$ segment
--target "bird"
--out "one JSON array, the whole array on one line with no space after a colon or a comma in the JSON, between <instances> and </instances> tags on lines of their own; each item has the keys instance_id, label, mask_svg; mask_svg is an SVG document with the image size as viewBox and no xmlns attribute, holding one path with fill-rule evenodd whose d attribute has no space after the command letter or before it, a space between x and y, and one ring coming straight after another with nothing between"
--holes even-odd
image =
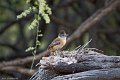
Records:
<instances>
[{"instance_id":1,"label":"bird","mask_svg":"<svg viewBox=\"0 0 120 80\"><path fill-rule=\"evenodd\" d=\"M54 39L48 47L47 49L50 53L54 53L53 55L55 55L55 53L54 52L58 51L59 50L64 46L65 46L66 42L67 36L66 32L63 30L62 29L58 35L58 37Z\"/></svg>"}]
</instances>

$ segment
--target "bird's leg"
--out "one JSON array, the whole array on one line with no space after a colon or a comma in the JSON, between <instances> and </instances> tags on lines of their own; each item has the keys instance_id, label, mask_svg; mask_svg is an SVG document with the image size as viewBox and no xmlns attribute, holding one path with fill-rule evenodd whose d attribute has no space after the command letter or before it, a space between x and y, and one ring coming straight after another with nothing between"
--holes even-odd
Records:
<instances>
[{"instance_id":1,"label":"bird's leg","mask_svg":"<svg viewBox=\"0 0 120 80\"><path fill-rule=\"evenodd\" d=\"M55 56L55 51L51 54L54 56Z\"/></svg>"},{"instance_id":2,"label":"bird's leg","mask_svg":"<svg viewBox=\"0 0 120 80\"><path fill-rule=\"evenodd\" d=\"M59 56L59 50L56 50L56 56Z\"/></svg>"},{"instance_id":3,"label":"bird's leg","mask_svg":"<svg viewBox=\"0 0 120 80\"><path fill-rule=\"evenodd\" d=\"M53 52L53 55L56 56L57 54L57 50Z\"/></svg>"},{"instance_id":4,"label":"bird's leg","mask_svg":"<svg viewBox=\"0 0 120 80\"><path fill-rule=\"evenodd\" d=\"M57 50L56 50L54 55L56 56L57 54Z\"/></svg>"},{"instance_id":5,"label":"bird's leg","mask_svg":"<svg viewBox=\"0 0 120 80\"><path fill-rule=\"evenodd\" d=\"M54 52L54 56L59 56L60 51L58 49Z\"/></svg>"},{"instance_id":6,"label":"bird's leg","mask_svg":"<svg viewBox=\"0 0 120 80\"><path fill-rule=\"evenodd\" d=\"M54 56L54 52L51 52L50 56Z\"/></svg>"},{"instance_id":7,"label":"bird's leg","mask_svg":"<svg viewBox=\"0 0 120 80\"><path fill-rule=\"evenodd\" d=\"M62 56L63 54L63 52L62 51L58 49L59 50L54 51L53 54L55 56Z\"/></svg>"}]
</instances>

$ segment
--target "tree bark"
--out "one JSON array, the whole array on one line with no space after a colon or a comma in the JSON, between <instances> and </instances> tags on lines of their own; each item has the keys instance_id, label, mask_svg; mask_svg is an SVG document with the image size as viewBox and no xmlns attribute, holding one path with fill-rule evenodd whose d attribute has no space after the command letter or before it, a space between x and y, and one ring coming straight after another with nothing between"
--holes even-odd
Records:
<instances>
[{"instance_id":1,"label":"tree bark","mask_svg":"<svg viewBox=\"0 0 120 80\"><path fill-rule=\"evenodd\" d=\"M44 65L44 69L51 70L51 69L57 72L62 73L67 73L80 72L89 70L100 69L115 68L120 68L120 56L109 56L102 54L92 51L90 51L87 53L83 54L83 53L81 54L80 52L72 51L71 52L65 51L67 52L62 52L65 53L63 58L61 58L54 56L53 57L51 56L44 58L41 60L40 59L40 63L43 68ZM70 61L66 61L68 59L72 61L72 59L74 59L78 62L74 62L70 64L69 65ZM65 61L63 61L64 59Z\"/></svg>"},{"instance_id":2,"label":"tree bark","mask_svg":"<svg viewBox=\"0 0 120 80\"><path fill-rule=\"evenodd\" d=\"M101 53L95 52L88 48L84 48L82 51L82 49L77 51L78 50L70 51L62 51L63 55L55 56L43 57L40 61L40 68L41 68L46 71L49 71L50 73L47 72L41 76L41 74L36 74L29 80L40 80L38 79L47 80L114 80L120 80L120 56L108 56ZM59 54L62 52L56 52ZM51 72L55 72L51 74ZM39 72L38 70L37 72ZM41 71L40 73L42 73ZM46 76L47 74L47 78Z\"/></svg>"},{"instance_id":3,"label":"tree bark","mask_svg":"<svg viewBox=\"0 0 120 80\"><path fill-rule=\"evenodd\" d=\"M111 69L105 69L93 70L82 72L77 73L73 74L66 75L54 77L53 79L50 80L120 80L120 68L111 68L113 69L109 68Z\"/></svg>"}]
</instances>

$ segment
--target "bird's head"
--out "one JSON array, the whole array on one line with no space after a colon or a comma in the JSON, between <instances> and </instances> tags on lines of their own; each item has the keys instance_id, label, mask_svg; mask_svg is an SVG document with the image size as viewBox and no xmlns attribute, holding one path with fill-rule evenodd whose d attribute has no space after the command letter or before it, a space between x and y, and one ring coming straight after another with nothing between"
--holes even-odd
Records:
<instances>
[{"instance_id":1,"label":"bird's head","mask_svg":"<svg viewBox=\"0 0 120 80\"><path fill-rule=\"evenodd\" d=\"M66 38L68 36L64 30L61 30L59 34L58 33L58 37L62 38Z\"/></svg>"}]
</instances>

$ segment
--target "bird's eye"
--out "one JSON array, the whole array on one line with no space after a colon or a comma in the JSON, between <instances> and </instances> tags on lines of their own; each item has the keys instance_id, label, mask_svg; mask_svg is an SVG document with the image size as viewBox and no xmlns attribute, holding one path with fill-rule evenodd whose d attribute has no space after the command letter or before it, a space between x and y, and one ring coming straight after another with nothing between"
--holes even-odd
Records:
<instances>
[{"instance_id":1,"label":"bird's eye","mask_svg":"<svg viewBox=\"0 0 120 80\"><path fill-rule=\"evenodd\" d=\"M65 35L63 34L58 35L61 37L62 37Z\"/></svg>"}]
</instances>

